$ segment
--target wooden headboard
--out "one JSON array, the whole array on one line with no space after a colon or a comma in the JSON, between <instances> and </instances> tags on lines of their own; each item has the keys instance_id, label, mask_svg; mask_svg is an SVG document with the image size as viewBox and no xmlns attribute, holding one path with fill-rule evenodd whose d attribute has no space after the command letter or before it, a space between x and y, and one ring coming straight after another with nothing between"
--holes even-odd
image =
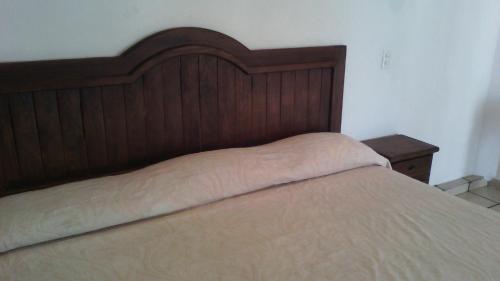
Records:
<instances>
[{"instance_id":1,"label":"wooden headboard","mask_svg":"<svg viewBox=\"0 0 500 281\"><path fill-rule=\"evenodd\" d=\"M26 62L0 63L0 196L44 187L69 181L125 171L184 154L222 148L257 145L301 133L324 131L340 132L346 50L346 46L334 46L251 51L234 39L218 32L197 28L176 28L157 33L141 41L118 57Z\"/></svg>"}]
</instances>

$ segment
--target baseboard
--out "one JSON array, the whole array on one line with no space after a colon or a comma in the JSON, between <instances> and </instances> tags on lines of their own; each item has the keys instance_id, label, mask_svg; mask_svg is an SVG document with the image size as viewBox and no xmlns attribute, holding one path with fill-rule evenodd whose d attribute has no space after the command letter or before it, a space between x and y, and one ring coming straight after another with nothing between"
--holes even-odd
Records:
<instances>
[{"instance_id":1,"label":"baseboard","mask_svg":"<svg viewBox=\"0 0 500 281\"><path fill-rule=\"evenodd\" d=\"M500 180L495 178L494 178L492 179L488 182L489 187L490 186L500 186Z\"/></svg>"},{"instance_id":2,"label":"baseboard","mask_svg":"<svg viewBox=\"0 0 500 281\"><path fill-rule=\"evenodd\" d=\"M448 193L456 195L457 194L463 193L468 191L469 186L469 182L463 178L443 183L436 185L436 187Z\"/></svg>"},{"instance_id":3,"label":"baseboard","mask_svg":"<svg viewBox=\"0 0 500 281\"><path fill-rule=\"evenodd\" d=\"M454 195L466 192L475 189L489 185L488 182L481 176L474 175L470 175L456 180L451 181L436 185L436 187L446 192ZM499 186L500 185L500 181L498 181Z\"/></svg>"}]
</instances>

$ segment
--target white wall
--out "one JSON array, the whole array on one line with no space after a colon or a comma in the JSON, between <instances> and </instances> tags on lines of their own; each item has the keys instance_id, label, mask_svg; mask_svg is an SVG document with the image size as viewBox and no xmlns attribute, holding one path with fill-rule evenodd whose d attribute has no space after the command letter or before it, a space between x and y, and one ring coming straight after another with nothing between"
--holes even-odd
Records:
<instances>
[{"instance_id":1,"label":"white wall","mask_svg":"<svg viewBox=\"0 0 500 281\"><path fill-rule=\"evenodd\" d=\"M491 79L489 89L489 94L482 106L483 119L480 137L479 148L477 160L476 172L489 178L495 178L500 179L500 37L497 46L493 69L492 68Z\"/></svg>"},{"instance_id":2,"label":"white wall","mask_svg":"<svg viewBox=\"0 0 500 281\"><path fill-rule=\"evenodd\" d=\"M0 61L8 61L117 55L129 46L145 36L163 29L182 26L197 26L213 29L230 35L252 49L339 44L348 45L343 132L361 139L399 132L439 145L441 149L435 160L431 181L436 183L459 177L474 171L477 157L478 137L481 127L482 108L486 96L499 28L500 0L317 0L313 1L295 0L193 0L189 1L159 0L142 1L138 0L46 0L0 0ZM382 71L379 65L384 49L392 52L392 64L389 69Z\"/></svg>"}]
</instances>

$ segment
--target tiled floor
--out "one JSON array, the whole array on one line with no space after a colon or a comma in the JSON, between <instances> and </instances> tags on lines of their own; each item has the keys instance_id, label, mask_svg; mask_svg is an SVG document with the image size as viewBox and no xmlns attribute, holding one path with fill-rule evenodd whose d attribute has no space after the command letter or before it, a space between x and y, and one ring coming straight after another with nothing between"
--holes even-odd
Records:
<instances>
[{"instance_id":1,"label":"tiled floor","mask_svg":"<svg viewBox=\"0 0 500 281\"><path fill-rule=\"evenodd\" d=\"M464 193L459 194L456 196L468 201L496 211L500 212L500 186L485 186L487 187L482 187L474 189Z\"/></svg>"},{"instance_id":2,"label":"tiled floor","mask_svg":"<svg viewBox=\"0 0 500 281\"><path fill-rule=\"evenodd\" d=\"M491 208L489 208L498 212L500 212L500 205L497 205Z\"/></svg>"}]
</instances>

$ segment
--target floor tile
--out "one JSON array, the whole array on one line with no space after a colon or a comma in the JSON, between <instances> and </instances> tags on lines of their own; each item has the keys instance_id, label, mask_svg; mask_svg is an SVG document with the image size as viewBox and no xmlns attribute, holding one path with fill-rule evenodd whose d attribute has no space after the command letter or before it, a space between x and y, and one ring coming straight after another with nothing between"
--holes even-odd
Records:
<instances>
[{"instance_id":1,"label":"floor tile","mask_svg":"<svg viewBox=\"0 0 500 281\"><path fill-rule=\"evenodd\" d=\"M498 203L500 203L500 187L498 186L489 186L485 187L477 188L469 192L482 196Z\"/></svg>"},{"instance_id":2,"label":"floor tile","mask_svg":"<svg viewBox=\"0 0 500 281\"><path fill-rule=\"evenodd\" d=\"M499 203L497 203L470 192L467 192L459 194L456 196L459 197L465 200L478 205L488 208L497 204Z\"/></svg>"},{"instance_id":3,"label":"floor tile","mask_svg":"<svg viewBox=\"0 0 500 281\"><path fill-rule=\"evenodd\" d=\"M495 206L491 208L489 208L498 212L500 212L500 205L496 205L498 206Z\"/></svg>"},{"instance_id":4,"label":"floor tile","mask_svg":"<svg viewBox=\"0 0 500 281\"><path fill-rule=\"evenodd\" d=\"M484 179L484 177L475 175L472 175L468 176L462 178L466 180L466 181L471 182L480 180Z\"/></svg>"},{"instance_id":5,"label":"floor tile","mask_svg":"<svg viewBox=\"0 0 500 281\"><path fill-rule=\"evenodd\" d=\"M449 190L454 189L460 186L463 186L467 189L469 185L469 182L466 180L462 178L456 180L440 184L437 185L437 188L438 187L444 191L448 191Z\"/></svg>"},{"instance_id":6,"label":"floor tile","mask_svg":"<svg viewBox=\"0 0 500 281\"><path fill-rule=\"evenodd\" d=\"M461 185L459 186L445 190L445 192L450 194L455 195L467 192L468 190L468 186L466 185Z\"/></svg>"},{"instance_id":7,"label":"floor tile","mask_svg":"<svg viewBox=\"0 0 500 281\"><path fill-rule=\"evenodd\" d=\"M492 179L489 183L489 185L494 186L500 186L500 180L498 179Z\"/></svg>"},{"instance_id":8,"label":"floor tile","mask_svg":"<svg viewBox=\"0 0 500 281\"><path fill-rule=\"evenodd\" d=\"M484 187L488 185L488 182L484 179L480 179L475 181L470 182L469 186L469 190L475 189L477 188Z\"/></svg>"}]
</instances>

